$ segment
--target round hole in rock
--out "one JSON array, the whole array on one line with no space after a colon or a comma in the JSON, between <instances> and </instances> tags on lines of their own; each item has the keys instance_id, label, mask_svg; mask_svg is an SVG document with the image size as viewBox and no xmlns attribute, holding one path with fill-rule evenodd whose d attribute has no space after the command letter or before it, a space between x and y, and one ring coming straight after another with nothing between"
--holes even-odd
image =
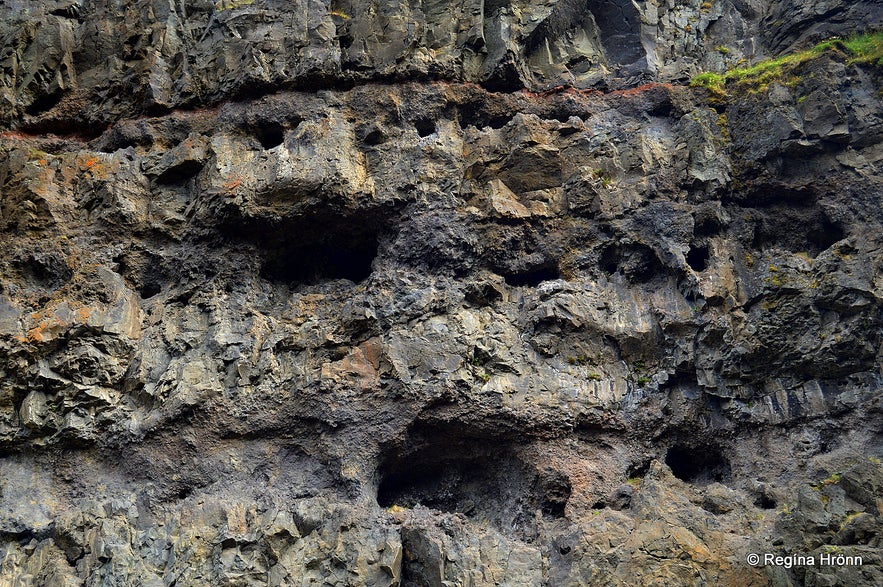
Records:
<instances>
[{"instance_id":1,"label":"round hole in rock","mask_svg":"<svg viewBox=\"0 0 883 587\"><path fill-rule=\"evenodd\" d=\"M280 123L263 123L255 129L254 133L260 143L262 148L266 150L271 149L281 144L284 140L285 129Z\"/></svg>"},{"instance_id":2,"label":"round hole in rock","mask_svg":"<svg viewBox=\"0 0 883 587\"><path fill-rule=\"evenodd\" d=\"M356 126L355 133L356 139L364 144L370 146L376 146L384 143L387 139L386 133L382 125L375 123L367 123Z\"/></svg>"},{"instance_id":3,"label":"round hole in rock","mask_svg":"<svg viewBox=\"0 0 883 587\"><path fill-rule=\"evenodd\" d=\"M436 126L433 120L427 119L420 119L415 121L414 125L420 137L426 137L436 132Z\"/></svg>"},{"instance_id":4,"label":"round hole in rock","mask_svg":"<svg viewBox=\"0 0 883 587\"><path fill-rule=\"evenodd\" d=\"M364 142L367 145L374 146L384 143L385 137L381 130L377 129L373 129L365 135Z\"/></svg>"},{"instance_id":5,"label":"round hole in rock","mask_svg":"<svg viewBox=\"0 0 883 587\"><path fill-rule=\"evenodd\" d=\"M716 447L710 446L689 447L681 446L676 446L669 449L666 455L665 462L671 470L675 477L683 481L699 485L703 485L715 482L724 482L730 479L731 471L729 462Z\"/></svg>"},{"instance_id":6,"label":"round hole in rock","mask_svg":"<svg viewBox=\"0 0 883 587\"><path fill-rule=\"evenodd\" d=\"M687 254L686 259L689 266L696 272L701 272L706 269L709 258L709 250L707 246L701 245L703 246L691 246Z\"/></svg>"}]
</instances>

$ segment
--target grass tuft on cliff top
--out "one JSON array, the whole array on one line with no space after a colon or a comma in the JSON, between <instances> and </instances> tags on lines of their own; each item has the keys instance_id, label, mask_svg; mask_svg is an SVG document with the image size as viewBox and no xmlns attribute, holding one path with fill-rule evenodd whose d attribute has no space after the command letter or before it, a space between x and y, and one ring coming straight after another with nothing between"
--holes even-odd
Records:
<instances>
[{"instance_id":1,"label":"grass tuft on cliff top","mask_svg":"<svg viewBox=\"0 0 883 587\"><path fill-rule=\"evenodd\" d=\"M692 78L690 85L694 87L705 87L718 96L725 95L724 86L730 83L743 86L754 91L761 91L774 81L786 79L794 68L826 52L839 51L849 56L848 63L862 63L883 67L883 30L843 39L836 38L824 41L807 50L760 62L748 67L732 69L722 74L708 72L699 74Z\"/></svg>"}]
</instances>

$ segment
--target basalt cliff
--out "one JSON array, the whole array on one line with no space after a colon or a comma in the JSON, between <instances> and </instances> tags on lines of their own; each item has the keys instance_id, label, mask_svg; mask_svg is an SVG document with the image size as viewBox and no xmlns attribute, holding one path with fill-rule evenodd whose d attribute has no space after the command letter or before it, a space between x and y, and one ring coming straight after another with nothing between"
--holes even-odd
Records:
<instances>
[{"instance_id":1,"label":"basalt cliff","mask_svg":"<svg viewBox=\"0 0 883 587\"><path fill-rule=\"evenodd\" d=\"M883 55L873 56L883 22L881 0L408 0L0 0L0 587L373 586L398 587L882 585L883 581L883 174ZM814 557L814 563L751 563L750 554Z\"/></svg>"}]
</instances>

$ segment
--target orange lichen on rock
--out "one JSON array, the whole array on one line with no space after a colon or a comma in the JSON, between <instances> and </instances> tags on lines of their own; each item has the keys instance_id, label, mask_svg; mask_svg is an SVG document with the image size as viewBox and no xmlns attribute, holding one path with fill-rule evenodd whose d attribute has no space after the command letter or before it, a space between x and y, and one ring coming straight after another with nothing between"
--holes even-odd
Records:
<instances>
[{"instance_id":1,"label":"orange lichen on rock","mask_svg":"<svg viewBox=\"0 0 883 587\"><path fill-rule=\"evenodd\" d=\"M90 307L85 306L80 308L76 311L77 320L83 323L87 323L93 311Z\"/></svg>"},{"instance_id":2,"label":"orange lichen on rock","mask_svg":"<svg viewBox=\"0 0 883 587\"><path fill-rule=\"evenodd\" d=\"M100 157L95 155L87 155L78 158L78 165L81 170L90 174L94 178L103 179L107 177L108 173L106 166Z\"/></svg>"},{"instance_id":3,"label":"orange lichen on rock","mask_svg":"<svg viewBox=\"0 0 883 587\"><path fill-rule=\"evenodd\" d=\"M31 320L36 323L33 327L27 330L26 335L17 337L20 342L45 342L53 331L58 332L76 324L87 324L95 312L94 308L77 303L61 302L61 305L53 305L42 310L30 314Z\"/></svg>"},{"instance_id":4,"label":"orange lichen on rock","mask_svg":"<svg viewBox=\"0 0 883 587\"><path fill-rule=\"evenodd\" d=\"M55 327L60 327L64 325L59 319L53 317L49 319L41 321L37 326L28 330L26 338L27 342L44 342L48 330Z\"/></svg>"}]
</instances>

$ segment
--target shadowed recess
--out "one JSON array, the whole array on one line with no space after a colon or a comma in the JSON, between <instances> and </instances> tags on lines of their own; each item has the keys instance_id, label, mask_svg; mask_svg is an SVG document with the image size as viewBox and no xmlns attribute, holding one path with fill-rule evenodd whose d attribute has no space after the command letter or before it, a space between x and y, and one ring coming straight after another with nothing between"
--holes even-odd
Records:
<instances>
[{"instance_id":1,"label":"shadowed recess","mask_svg":"<svg viewBox=\"0 0 883 587\"><path fill-rule=\"evenodd\" d=\"M369 277L372 271L372 264L378 252L378 237L376 233L370 232L348 238L334 239L323 242L296 247L280 249L271 253L262 268L261 275L267 280L289 284L308 284L335 279L346 279L356 283L362 282Z\"/></svg>"},{"instance_id":2,"label":"shadowed recess","mask_svg":"<svg viewBox=\"0 0 883 587\"><path fill-rule=\"evenodd\" d=\"M518 286L535 287L542 283L542 282L556 280L561 278L561 274L557 266L547 266L521 272L507 273L503 276L507 284L511 286Z\"/></svg>"},{"instance_id":3,"label":"shadowed recess","mask_svg":"<svg viewBox=\"0 0 883 587\"><path fill-rule=\"evenodd\" d=\"M686 260L689 266L696 272L703 272L707 267L709 256L709 251L707 245L694 245L689 250L686 257Z\"/></svg>"},{"instance_id":4,"label":"shadowed recess","mask_svg":"<svg viewBox=\"0 0 883 587\"><path fill-rule=\"evenodd\" d=\"M281 144L284 139L285 129L280 123L264 123L257 126L254 130L254 134L260 143L262 148L266 150L271 149Z\"/></svg>"},{"instance_id":5,"label":"shadowed recess","mask_svg":"<svg viewBox=\"0 0 883 587\"><path fill-rule=\"evenodd\" d=\"M468 436L453 423L443 427L416 425L403 449L391 451L378 469L378 504L384 507L396 506L410 508L419 505L446 512L458 512L476 521L493 525L502 532L519 538L532 537L536 534L536 513L552 518L562 517L571 494L571 481L559 471L535 467L519 458L513 445L503 440Z\"/></svg>"},{"instance_id":6,"label":"shadowed recess","mask_svg":"<svg viewBox=\"0 0 883 587\"><path fill-rule=\"evenodd\" d=\"M669 449L666 455L665 462L671 470L675 477L689 483L700 485L704 485L714 482L727 482L731 477L731 469L729 461L725 458L717 447L707 446L688 447L684 446L674 446Z\"/></svg>"}]
</instances>

